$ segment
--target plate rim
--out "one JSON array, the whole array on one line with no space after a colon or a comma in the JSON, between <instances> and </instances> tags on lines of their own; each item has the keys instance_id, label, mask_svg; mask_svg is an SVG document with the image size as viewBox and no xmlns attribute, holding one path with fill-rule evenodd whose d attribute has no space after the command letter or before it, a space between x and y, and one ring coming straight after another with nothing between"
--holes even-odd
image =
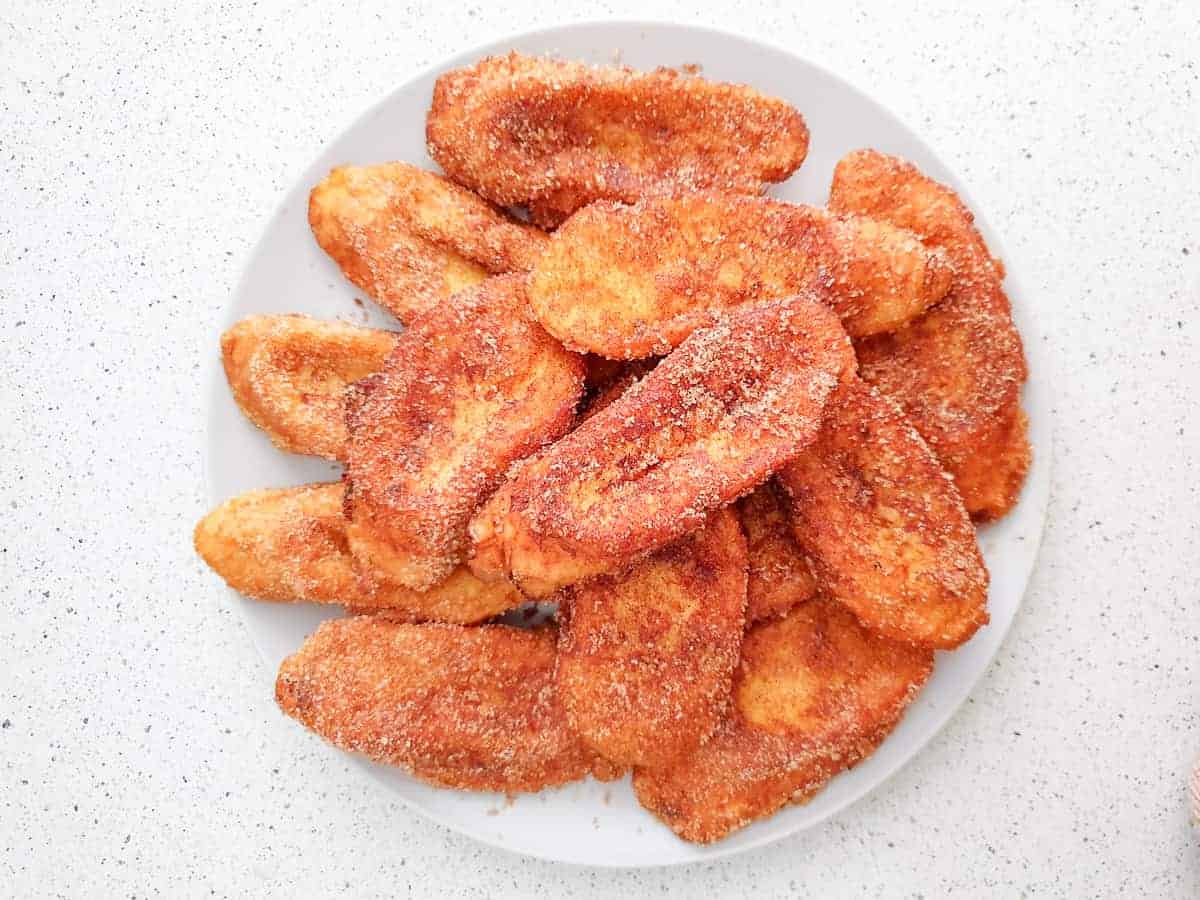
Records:
<instances>
[{"instance_id":1,"label":"plate rim","mask_svg":"<svg viewBox=\"0 0 1200 900\"><path fill-rule=\"evenodd\" d=\"M413 71L359 111L319 147L317 153L288 178L281 179L281 195L260 223L257 236L241 256L237 280L205 338L205 373L198 381L203 388L205 425L201 450L201 479L209 510L226 499L214 489L212 470L212 423L214 398L228 393L220 354L210 350L220 346L220 335L238 318L234 304L246 287L253 264L268 239L272 225L287 207L289 197L325 152L383 109L407 85L482 56L506 52L503 45L550 37L558 33L605 28L675 31L759 45L813 68L891 118L913 142L943 166L953 187L986 232L992 255L1009 260L1002 236L993 230L967 186L906 120L875 99L849 77L773 40L732 28L686 23L664 18L596 17L527 29L512 30L459 51ZM952 703L936 714L935 723L903 757L890 761L881 775L811 821L763 834L741 844L686 845L703 856L648 862L572 859L508 845L488 832L442 816L439 811L423 806L386 783L389 795L440 827L508 853L573 867L628 870L668 868L709 863L754 851L813 829L850 810L913 762L956 716L991 669L1023 607L1030 584L1038 568L1047 523L1053 461L1054 434L1052 361L1035 341L1033 307L1023 301L1013 311L1031 372L1038 372L1037 389L1047 392L1043 434L1035 450L1035 465L1022 489L1022 500L1040 502L1029 571L1012 612L1002 626L990 654L973 675L962 681ZM328 746L377 784L381 782L368 759ZM251 639L261 663L269 671L273 665L242 607L241 623ZM1005 292L1025 297L1020 275L1007 271ZM243 602L252 602L226 586L223 592Z\"/></svg>"}]
</instances>

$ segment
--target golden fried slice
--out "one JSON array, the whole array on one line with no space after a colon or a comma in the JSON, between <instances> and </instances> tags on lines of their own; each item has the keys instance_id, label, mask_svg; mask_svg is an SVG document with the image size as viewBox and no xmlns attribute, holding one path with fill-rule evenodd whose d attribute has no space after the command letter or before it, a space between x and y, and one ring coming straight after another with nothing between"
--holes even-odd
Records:
<instances>
[{"instance_id":1,"label":"golden fried slice","mask_svg":"<svg viewBox=\"0 0 1200 900\"><path fill-rule=\"evenodd\" d=\"M252 492L230 499L208 514L196 527L193 540L198 554L235 590L254 599L281 602L341 603L362 611L388 609L396 616L415 621L479 622L521 605L525 600L511 584L500 581L481 582L464 567L457 568L446 581L423 593L357 571L348 550L343 513L343 488L340 482Z\"/></svg>"},{"instance_id":2,"label":"golden fried slice","mask_svg":"<svg viewBox=\"0 0 1200 900\"><path fill-rule=\"evenodd\" d=\"M419 779L450 788L507 792L534 791L593 775L605 781L618 776L619 771L587 749L568 727L552 683L556 636L551 629L527 630L495 625L470 628L442 624L410 625L367 616L325 621L296 654L283 661L276 684L276 700L285 713L342 749L363 754L378 762L402 767Z\"/></svg>"},{"instance_id":3,"label":"golden fried slice","mask_svg":"<svg viewBox=\"0 0 1200 900\"><path fill-rule=\"evenodd\" d=\"M812 599L817 594L817 585L808 561L795 539L785 504L778 495L778 487L772 482L767 482L742 499L737 506L740 523L745 533L748 547L748 578L746 620L748 625L762 620L779 616L798 604Z\"/></svg>"},{"instance_id":4,"label":"golden fried slice","mask_svg":"<svg viewBox=\"0 0 1200 900\"><path fill-rule=\"evenodd\" d=\"M892 729L932 671L932 653L868 632L838 603L822 597L793 609L786 617L755 626L746 636L734 685L732 710L714 735L691 756L665 769L637 768L633 781L639 801L684 839L702 843L713 842L791 802L806 802L834 775L869 755Z\"/></svg>"},{"instance_id":5,"label":"golden fried slice","mask_svg":"<svg viewBox=\"0 0 1200 900\"><path fill-rule=\"evenodd\" d=\"M642 560L624 575L604 576L566 589L555 676L556 687L573 729L604 758L620 764L662 766L691 752L714 731L726 707L743 633L746 596L746 545L735 515L727 508L713 513L706 528Z\"/></svg>"},{"instance_id":6,"label":"golden fried slice","mask_svg":"<svg viewBox=\"0 0 1200 900\"><path fill-rule=\"evenodd\" d=\"M712 327L698 331L618 399L537 457L523 462L471 522L472 569L482 577L511 576L526 595L540 596L588 576L616 570L702 526L709 510L725 505L756 486L815 436L827 396L842 376L854 366L852 348L835 315L812 293L776 301L744 305L727 312Z\"/></svg>"},{"instance_id":7,"label":"golden fried slice","mask_svg":"<svg viewBox=\"0 0 1200 900\"><path fill-rule=\"evenodd\" d=\"M544 247L546 237L540 230L517 222L475 195L439 175L404 163L396 162L364 167L348 166L335 169L310 193L309 222L318 243L336 262L348 279L406 324L460 290L482 281L489 274L528 271Z\"/></svg>"},{"instance_id":8,"label":"golden fried slice","mask_svg":"<svg viewBox=\"0 0 1200 900\"><path fill-rule=\"evenodd\" d=\"M521 276L495 277L456 298L456 303L428 313L402 333L384 368L347 395L348 448L347 469L351 484L349 537L353 553L364 565L417 590L425 590L447 577L464 558L469 516L499 484L509 466L569 429L583 388L583 362L579 356L563 349L529 315Z\"/></svg>"},{"instance_id":9,"label":"golden fried slice","mask_svg":"<svg viewBox=\"0 0 1200 900\"><path fill-rule=\"evenodd\" d=\"M813 285L821 287L849 333L856 336L891 330L915 317L946 295L952 270L942 252L924 247L913 234L866 217L833 215L826 210L767 199L712 194L649 198L631 206L600 202L580 212L553 235L530 280L530 301L540 322L569 347L621 359L664 353L709 319L713 311L754 300L787 296Z\"/></svg>"},{"instance_id":10,"label":"golden fried slice","mask_svg":"<svg viewBox=\"0 0 1200 900\"><path fill-rule=\"evenodd\" d=\"M221 335L221 346L225 374L237 404L252 422L265 431L275 445L285 451L342 460L345 453L346 432L342 398L347 386L379 369L395 345L397 334L299 315L262 315L245 318Z\"/></svg>"},{"instance_id":11,"label":"golden fried slice","mask_svg":"<svg viewBox=\"0 0 1200 900\"><path fill-rule=\"evenodd\" d=\"M624 67L599 67L513 53L442 74L436 83L426 131L429 153L452 178L502 206L526 205L537 224L554 227L574 211L599 198L630 202L651 191L713 189L741 193L760 193L768 182L783 181L802 164L808 149L808 131L800 114L788 104L742 85L715 83L664 69L640 73Z\"/></svg>"},{"instance_id":12,"label":"golden fried slice","mask_svg":"<svg viewBox=\"0 0 1200 900\"><path fill-rule=\"evenodd\" d=\"M848 379L828 403L825 422L817 439L776 474L788 495L796 540L811 560L822 589L849 607L866 626L893 638L932 648L951 649L968 640L987 619L988 576L971 522L951 478L896 404L856 378Z\"/></svg>"},{"instance_id":13,"label":"golden fried slice","mask_svg":"<svg viewBox=\"0 0 1200 900\"><path fill-rule=\"evenodd\" d=\"M1002 288L1003 269L989 252L973 222L973 216L952 190L926 177L908 162L866 149L847 155L836 167L830 199L831 209L872 216L917 233L928 247L944 251L954 264L955 276L946 300L906 329L860 342L858 348L862 377L901 404L911 421L953 476L970 514L981 521L1001 517L1015 504L1031 460L1024 413L1020 410L1020 388L1028 375L1020 337L1011 318L1010 304Z\"/></svg>"}]
</instances>

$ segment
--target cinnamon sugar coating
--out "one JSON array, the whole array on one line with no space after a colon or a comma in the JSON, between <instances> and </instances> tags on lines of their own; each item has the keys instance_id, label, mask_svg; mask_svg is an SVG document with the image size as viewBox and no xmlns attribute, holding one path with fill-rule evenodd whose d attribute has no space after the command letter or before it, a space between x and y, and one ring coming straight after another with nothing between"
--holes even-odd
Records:
<instances>
[{"instance_id":1,"label":"cinnamon sugar coating","mask_svg":"<svg viewBox=\"0 0 1200 900\"><path fill-rule=\"evenodd\" d=\"M944 251L956 268L950 292L942 303L905 329L857 343L862 377L901 404L911 421L953 476L969 512L979 521L1000 518L1015 505L1031 461L1026 418L1020 407L1020 391L1028 374L1021 341L1012 319L1010 305L1002 287L1003 267L990 254L973 221L973 215L951 189L928 178L908 162L867 149L849 154L836 167L830 198L830 209L872 216L915 232L928 247Z\"/></svg>"},{"instance_id":2,"label":"cinnamon sugar coating","mask_svg":"<svg viewBox=\"0 0 1200 900\"><path fill-rule=\"evenodd\" d=\"M399 766L428 783L459 789L512 792L534 791L593 775L605 781L617 777L621 770L596 756L571 732L554 691L552 678L556 637L551 629L531 630L494 625L469 628L438 624L412 625L371 617L326 620L295 654L282 662L276 684L276 700L284 712L335 745L385 764Z\"/></svg>"},{"instance_id":3,"label":"cinnamon sugar coating","mask_svg":"<svg viewBox=\"0 0 1200 900\"><path fill-rule=\"evenodd\" d=\"M896 404L856 378L847 380L829 401L824 424L816 440L776 474L788 497L795 538L811 561L821 589L850 608L866 626L893 638L937 649L952 649L969 639L988 619L986 608L989 579L972 524L953 481Z\"/></svg>"},{"instance_id":4,"label":"cinnamon sugar coating","mask_svg":"<svg viewBox=\"0 0 1200 900\"><path fill-rule=\"evenodd\" d=\"M746 621L748 625L784 614L794 606L812 599L817 594L817 584L809 561L795 539L785 499L780 497L780 487L772 480L761 485L737 503L737 513L747 540L748 554L748 576Z\"/></svg>"},{"instance_id":5,"label":"cinnamon sugar coating","mask_svg":"<svg viewBox=\"0 0 1200 900\"><path fill-rule=\"evenodd\" d=\"M378 370L395 345L397 333L297 315L263 315L246 317L221 335L223 367L233 396L245 415L283 451L343 460L347 435L343 407L343 393L352 383Z\"/></svg>"},{"instance_id":6,"label":"cinnamon sugar coating","mask_svg":"<svg viewBox=\"0 0 1200 900\"><path fill-rule=\"evenodd\" d=\"M561 627L554 681L571 724L587 744L608 760L627 765L664 765L692 751L714 731L725 709L742 639L746 598L746 545L735 515L727 508L713 512L705 528L645 558L626 573L601 577L567 588L561 598Z\"/></svg>"},{"instance_id":7,"label":"cinnamon sugar coating","mask_svg":"<svg viewBox=\"0 0 1200 900\"><path fill-rule=\"evenodd\" d=\"M425 128L429 153L453 179L501 206L527 206L535 223L553 228L576 210L599 198L630 202L652 191L714 189L737 193L760 193L768 182L783 181L802 164L808 149L808 130L798 110L743 85L715 83L667 69L646 72L510 53L445 73L438 78Z\"/></svg>"},{"instance_id":8,"label":"cinnamon sugar coating","mask_svg":"<svg viewBox=\"0 0 1200 900\"><path fill-rule=\"evenodd\" d=\"M310 192L309 221L316 241L338 265L349 280L406 324L422 313L437 307L453 294L485 279L488 275L527 271L542 251L547 237L539 230L519 222L458 185L437 174L405 163L395 162L369 166L345 166L337 168Z\"/></svg>"},{"instance_id":9,"label":"cinnamon sugar coating","mask_svg":"<svg viewBox=\"0 0 1200 900\"><path fill-rule=\"evenodd\" d=\"M786 617L753 627L744 640L740 665L735 677L731 710L714 735L691 755L665 768L636 768L633 783L640 803L686 840L703 843L714 841L789 804L808 800L834 776L870 754L892 729L932 671L933 653L882 637L863 628L849 611L832 600L821 598L794 608Z\"/></svg>"},{"instance_id":10,"label":"cinnamon sugar coating","mask_svg":"<svg viewBox=\"0 0 1200 900\"><path fill-rule=\"evenodd\" d=\"M350 545L362 565L417 590L425 590L450 575L466 554L468 520L482 501L498 486L509 466L568 430L583 389L583 359L563 349L529 315L520 276L495 277L456 298L456 302L423 316L401 334L383 369L347 394Z\"/></svg>"},{"instance_id":11,"label":"cinnamon sugar coating","mask_svg":"<svg viewBox=\"0 0 1200 900\"><path fill-rule=\"evenodd\" d=\"M345 530L342 483L331 483L251 492L228 500L209 513L195 528L194 541L198 554L237 592L255 599L277 602L308 602L345 604L361 611L388 609L393 616L413 621L479 622L520 605L524 599L512 585L501 581L482 582L461 566L444 582L423 593L358 570L349 551Z\"/></svg>"},{"instance_id":12,"label":"cinnamon sugar coating","mask_svg":"<svg viewBox=\"0 0 1200 900\"><path fill-rule=\"evenodd\" d=\"M725 505L752 489L815 437L827 397L855 360L838 318L812 293L780 300L739 306L694 334L621 397L539 455L515 468L508 481L471 520L472 569L482 577L510 576L529 596L545 596L559 587L592 575L621 569L639 557L702 527L709 510Z\"/></svg>"},{"instance_id":13,"label":"cinnamon sugar coating","mask_svg":"<svg viewBox=\"0 0 1200 900\"><path fill-rule=\"evenodd\" d=\"M942 252L924 247L914 234L862 216L837 216L823 209L773 200L706 193L648 198L632 206L599 202L573 216L553 235L529 282L531 305L544 327L570 347L622 360L666 353L718 310L751 301L784 297L812 287L819 289L853 337L896 329L940 300L949 288L952 269Z\"/></svg>"}]
</instances>

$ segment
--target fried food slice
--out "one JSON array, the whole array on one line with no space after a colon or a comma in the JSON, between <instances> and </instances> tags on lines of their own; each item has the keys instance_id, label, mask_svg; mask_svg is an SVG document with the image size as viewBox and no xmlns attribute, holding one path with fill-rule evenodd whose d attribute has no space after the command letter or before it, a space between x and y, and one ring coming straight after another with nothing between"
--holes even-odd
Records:
<instances>
[{"instance_id":1,"label":"fried food slice","mask_svg":"<svg viewBox=\"0 0 1200 900\"><path fill-rule=\"evenodd\" d=\"M640 803L686 840L703 843L715 841L759 818L767 817L787 803L808 801L830 778L868 756L890 732L932 671L933 653L876 635L861 626L850 612L826 597L794 608L786 617L755 626L746 636L734 685L732 709L716 733L691 756L665 769L635 769L633 784Z\"/></svg>"},{"instance_id":2,"label":"fried food slice","mask_svg":"<svg viewBox=\"0 0 1200 900\"><path fill-rule=\"evenodd\" d=\"M817 585L808 560L795 540L785 502L778 496L779 488L770 480L739 501L737 508L740 522L747 539L748 550L747 625L783 614L793 607L816 596Z\"/></svg>"},{"instance_id":3,"label":"fried food slice","mask_svg":"<svg viewBox=\"0 0 1200 900\"><path fill-rule=\"evenodd\" d=\"M535 322L528 310L521 276L495 277L456 298L456 302L422 316L400 336L384 368L347 395L348 449L347 470L351 485L348 535L353 553L364 565L416 590L425 590L448 576L465 556L469 516L499 484L509 466L569 429L583 388L583 358L564 349Z\"/></svg>"},{"instance_id":4,"label":"fried food slice","mask_svg":"<svg viewBox=\"0 0 1200 900\"><path fill-rule=\"evenodd\" d=\"M573 729L601 756L618 764L662 766L691 752L714 731L725 709L743 635L746 597L746 544L735 515L727 508L712 513L706 528L640 561L627 574L601 577L566 589L560 613L562 619L555 675L556 687Z\"/></svg>"},{"instance_id":5,"label":"fried food slice","mask_svg":"<svg viewBox=\"0 0 1200 900\"><path fill-rule=\"evenodd\" d=\"M507 56L486 58L472 66L446 72L436 82L426 130L429 153L453 179L501 206L527 205L535 223L553 228L574 211L599 198L630 202L651 191L712 189L740 193L760 193L768 182L783 181L799 167L807 154L809 134L801 114L789 105L746 86L711 82L664 69L641 73L624 67L604 67L511 53Z\"/></svg>"},{"instance_id":6,"label":"fried food slice","mask_svg":"<svg viewBox=\"0 0 1200 900\"><path fill-rule=\"evenodd\" d=\"M790 496L790 511L797 541L812 561L822 589L850 608L867 627L893 638L932 648L949 649L966 642L988 619L986 607L989 580L972 523L951 478L897 405L855 377L846 381L829 401L824 424L816 440L777 473L777 479Z\"/></svg>"},{"instance_id":7,"label":"fried food slice","mask_svg":"<svg viewBox=\"0 0 1200 900\"><path fill-rule=\"evenodd\" d=\"M632 206L598 202L577 214L552 236L547 249L533 270L529 291L531 304L544 327L571 348L623 359L665 353L711 317L713 311L751 301L787 296L813 285L820 286L852 337L896 329L941 299L949 288L952 268L941 251L924 247L914 234L862 216L836 216L823 209L772 200L710 193L648 198Z\"/></svg>"},{"instance_id":8,"label":"fried food slice","mask_svg":"<svg viewBox=\"0 0 1200 900\"><path fill-rule=\"evenodd\" d=\"M862 377L902 405L907 415L954 478L969 512L979 521L1000 518L1015 504L1031 461L1025 417L1019 406L1021 387L1028 375L1021 340L1012 319L1009 301L1002 288L1003 268L989 253L969 211L951 189L928 178L907 162L868 149L849 154L836 166L829 206L838 211L868 215L914 231L928 247L943 250L954 263L955 275L946 300L905 329L858 343Z\"/></svg>"},{"instance_id":9,"label":"fried food slice","mask_svg":"<svg viewBox=\"0 0 1200 900\"><path fill-rule=\"evenodd\" d=\"M332 257L349 280L406 324L458 291L482 281L490 274L527 271L543 250L546 238L542 231L516 221L472 193L441 176L406 163L395 162L370 166L348 166L337 168L310 192L309 221L318 244Z\"/></svg>"},{"instance_id":10,"label":"fried food slice","mask_svg":"<svg viewBox=\"0 0 1200 900\"><path fill-rule=\"evenodd\" d=\"M620 570L640 557L702 527L709 510L725 505L750 490L815 437L827 396L855 362L849 342L835 315L813 293L775 301L744 305L729 311L708 328L697 331L621 397L538 456L523 462L471 521L472 570L482 577L510 576L527 595L539 597L591 575Z\"/></svg>"},{"instance_id":11,"label":"fried food slice","mask_svg":"<svg viewBox=\"0 0 1200 900\"><path fill-rule=\"evenodd\" d=\"M347 545L343 507L343 487L339 482L250 492L228 500L207 515L194 530L195 551L235 590L254 599L278 602L340 603L362 611L389 609L394 616L415 621L433 620L468 624L484 620L521 605L525 601L513 585L500 581L483 582L461 566L445 581L424 594L356 570Z\"/></svg>"},{"instance_id":12,"label":"fried food slice","mask_svg":"<svg viewBox=\"0 0 1200 900\"><path fill-rule=\"evenodd\" d=\"M346 432L342 399L347 386L381 368L398 337L394 332L358 327L335 321L324 321L301 315L257 315L242 320L222 334L221 345L224 370L234 398L245 415L267 434L275 445L285 451L342 460L345 454Z\"/></svg>"},{"instance_id":13,"label":"fried food slice","mask_svg":"<svg viewBox=\"0 0 1200 900\"><path fill-rule=\"evenodd\" d=\"M617 768L595 756L569 729L552 684L556 636L551 629L529 630L493 625L470 628L439 624L411 625L367 616L325 621L296 654L282 662L276 684L276 700L284 712L335 745L385 764L400 766L418 778L437 785L459 789L512 792L535 791L592 775L607 781L619 775Z\"/></svg>"}]
</instances>

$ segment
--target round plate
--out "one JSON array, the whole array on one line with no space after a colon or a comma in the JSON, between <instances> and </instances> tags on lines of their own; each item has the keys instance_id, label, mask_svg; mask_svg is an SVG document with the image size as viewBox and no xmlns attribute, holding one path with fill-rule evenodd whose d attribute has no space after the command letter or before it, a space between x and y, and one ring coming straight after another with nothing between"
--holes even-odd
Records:
<instances>
[{"instance_id":1,"label":"round plate","mask_svg":"<svg viewBox=\"0 0 1200 900\"><path fill-rule=\"evenodd\" d=\"M366 324L396 325L370 303L355 303L358 294L312 240L306 218L308 191L336 165L401 160L433 168L424 146L424 122L436 74L508 50L563 56L595 63L621 62L640 69L698 63L707 79L746 83L795 105L804 115L812 133L809 155L800 172L770 193L786 200L824 204L836 160L852 149L869 146L912 160L927 173L954 186L977 213L962 185L924 143L887 111L836 76L785 51L743 37L681 25L629 22L606 22L562 27L516 36L466 52L407 82L360 118L319 157L292 188L255 246L223 326L250 314L296 312ZM1051 449L1047 366L1041 358L1018 273L1009 270L1006 284L1030 357L1031 379L1024 392L1035 459L1019 505L1004 521L981 530L981 544L991 575L990 624L953 654L940 654L934 675L896 730L872 757L835 779L807 805L789 807L707 848L685 843L637 805L628 780L605 785L588 781L513 799L427 787L396 770L364 763L369 773L435 821L487 843L540 858L598 866L648 866L710 860L754 848L818 824L879 785L920 750L962 704L996 652L1015 615L1034 564L1046 507ZM239 413L221 375L214 335L207 457L208 493L212 504L249 489L337 479L340 469L333 463L281 453ZM238 599L257 645L271 668L296 649L321 619L340 614L340 608L280 605ZM980 214L976 220L994 253L1003 256L1002 246Z\"/></svg>"}]
</instances>

